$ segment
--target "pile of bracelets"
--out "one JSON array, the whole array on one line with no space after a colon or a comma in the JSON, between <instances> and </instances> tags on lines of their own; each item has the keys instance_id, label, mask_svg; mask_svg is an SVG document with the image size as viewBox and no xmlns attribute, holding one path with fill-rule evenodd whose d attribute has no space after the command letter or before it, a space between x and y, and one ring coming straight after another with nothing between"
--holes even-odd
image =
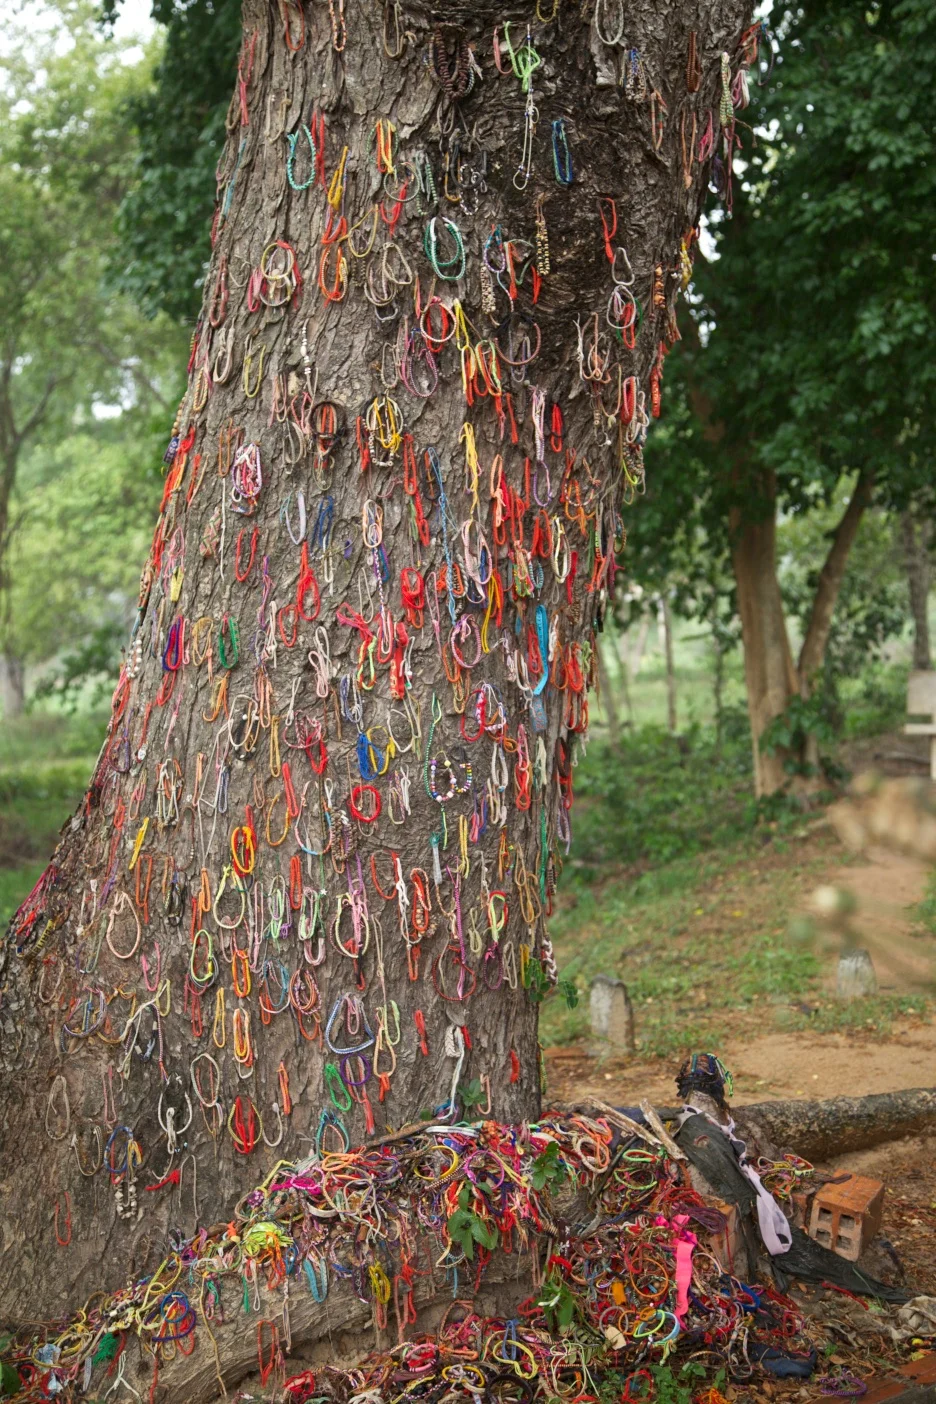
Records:
<instances>
[{"instance_id":1,"label":"pile of bracelets","mask_svg":"<svg viewBox=\"0 0 936 1404\"><path fill-rule=\"evenodd\" d=\"M715 1372L726 1365L734 1379L747 1379L756 1369L752 1343L788 1349L803 1341L804 1320L793 1302L771 1288L740 1282L718 1261L708 1229L713 1214L657 1138L626 1139L609 1119L557 1114L534 1124L430 1125L381 1143L277 1166L262 1184L242 1198L231 1222L176 1245L154 1274L109 1295L99 1292L76 1317L38 1333L25 1329L14 1336L3 1358L20 1376L22 1401L103 1397L130 1336L137 1336L157 1376L160 1362L197 1348L198 1333L237 1310L256 1323L260 1374L275 1356L281 1381L289 1342L288 1291L306 1291L321 1305L334 1284L344 1284L371 1309L377 1328L394 1330L400 1345L351 1369L324 1368L297 1374L285 1383L290 1401L346 1397L373 1390L389 1400L434 1399L455 1390L513 1399L596 1398L601 1371L624 1371L632 1380L630 1398L645 1397L649 1366L683 1350ZM472 1306L495 1248L528 1262L532 1291L509 1318L481 1318ZM450 1307L432 1339L412 1333L428 1285L450 1298Z\"/></svg>"}]
</instances>

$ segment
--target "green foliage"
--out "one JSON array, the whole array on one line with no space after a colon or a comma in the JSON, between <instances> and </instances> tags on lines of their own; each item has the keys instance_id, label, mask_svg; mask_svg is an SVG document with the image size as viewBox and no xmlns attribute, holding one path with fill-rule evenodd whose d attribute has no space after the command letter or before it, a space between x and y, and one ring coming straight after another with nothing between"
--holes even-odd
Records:
<instances>
[{"instance_id":1,"label":"green foliage","mask_svg":"<svg viewBox=\"0 0 936 1404\"><path fill-rule=\"evenodd\" d=\"M58 832L83 796L103 734L104 719L99 712L72 718L38 712L32 716L5 721L0 728L0 926L4 926L31 887L54 846Z\"/></svg>"},{"instance_id":2,"label":"green foliage","mask_svg":"<svg viewBox=\"0 0 936 1404\"><path fill-rule=\"evenodd\" d=\"M523 977L523 985L534 1003L541 1003L549 993L551 989L549 978L541 959L532 956L527 962Z\"/></svg>"},{"instance_id":3,"label":"green foliage","mask_svg":"<svg viewBox=\"0 0 936 1404\"><path fill-rule=\"evenodd\" d=\"M534 1189L538 1192L548 1189L555 1189L566 1179L566 1169L561 1160L558 1145L553 1141L533 1161L531 1180Z\"/></svg>"},{"instance_id":4,"label":"green foliage","mask_svg":"<svg viewBox=\"0 0 936 1404\"><path fill-rule=\"evenodd\" d=\"M797 694L792 697L783 712L772 721L761 736L761 750L767 754L784 754L784 769L788 775L813 775L814 767L801 759L808 737L813 736L820 747L833 745L836 737L836 729L822 690L804 698Z\"/></svg>"},{"instance_id":5,"label":"green foliage","mask_svg":"<svg viewBox=\"0 0 936 1404\"><path fill-rule=\"evenodd\" d=\"M127 47L105 42L99 32L94 4L61 2L61 22L52 31L7 24L0 101L0 339L3 359L12 365L11 406L19 428L69 429L77 411L89 416L96 405L118 405L133 398L141 359L165 333L145 333L132 308L115 294L107 279L107 260L115 244L114 217L126 186L126 104L148 84L150 62L128 62Z\"/></svg>"},{"instance_id":6,"label":"green foliage","mask_svg":"<svg viewBox=\"0 0 936 1404\"><path fill-rule=\"evenodd\" d=\"M830 705L840 710L837 681L854 675L881 656L886 642L904 632L907 614L907 584L895 538L895 524L888 512L867 511L849 556L832 623L826 651ZM781 588L789 615L803 635L811 612L818 579L829 548L831 535L855 486L853 479L844 479L832 503L789 518L777 525Z\"/></svg>"},{"instance_id":7,"label":"green foliage","mask_svg":"<svg viewBox=\"0 0 936 1404\"><path fill-rule=\"evenodd\" d=\"M749 797L751 757L746 718L734 712L726 720L724 743L719 747L713 732L694 726L677 739L658 726L644 726L623 734L617 754L597 738L590 743L588 757L576 770L576 805L572 813L576 860L597 867L612 861L628 864L660 864L728 842L751 829L755 816Z\"/></svg>"},{"instance_id":8,"label":"green foliage","mask_svg":"<svg viewBox=\"0 0 936 1404\"><path fill-rule=\"evenodd\" d=\"M458 1087L458 1097L466 1114L481 1106L486 1102L488 1094L479 1079L472 1079L471 1081Z\"/></svg>"},{"instance_id":9,"label":"green foliage","mask_svg":"<svg viewBox=\"0 0 936 1404\"><path fill-rule=\"evenodd\" d=\"M465 1183L459 1193L458 1208L447 1220L447 1231L449 1239L460 1248L467 1261L473 1261L475 1243L491 1251L497 1246L498 1234L496 1226L487 1224L470 1209L471 1199L471 1186Z\"/></svg>"},{"instance_id":10,"label":"green foliage","mask_svg":"<svg viewBox=\"0 0 936 1404\"><path fill-rule=\"evenodd\" d=\"M79 640L76 646L62 656L56 669L51 669L39 680L32 694L32 703L54 697L68 710L74 711L85 698L89 679L96 679L90 696L94 703L102 700L117 670L120 648L127 632L118 620L109 620L99 625L92 625L88 634Z\"/></svg>"},{"instance_id":11,"label":"green foliage","mask_svg":"<svg viewBox=\"0 0 936 1404\"><path fill-rule=\"evenodd\" d=\"M131 185L122 203L119 222L124 245L112 261L121 285L151 316L162 310L175 318L193 322L201 300L201 286L210 252L209 238L216 168L225 141L225 119L234 86L241 35L241 0L152 0L152 16L165 27L163 55L155 70L153 87L135 97L128 110L140 146L131 173ZM105 18L114 16L120 0L104 0Z\"/></svg>"},{"instance_id":12,"label":"green foliage","mask_svg":"<svg viewBox=\"0 0 936 1404\"><path fill-rule=\"evenodd\" d=\"M37 697L58 696L72 704L82 698L81 687L88 676L113 683L120 644L126 639L136 600L140 564L144 558L160 491L158 440L141 414L129 413L69 435L53 446L43 438L22 465L18 495L18 527L9 549L11 623L6 632L15 655L34 665L64 652L60 664L38 684Z\"/></svg>"},{"instance_id":13,"label":"green foliage","mask_svg":"<svg viewBox=\"0 0 936 1404\"><path fill-rule=\"evenodd\" d=\"M5 1363L0 1363L0 1397L10 1397L16 1395L22 1389L22 1382L16 1370L11 1366Z\"/></svg>"},{"instance_id":14,"label":"green foliage","mask_svg":"<svg viewBox=\"0 0 936 1404\"><path fill-rule=\"evenodd\" d=\"M562 1334L568 1331L572 1325L578 1312L578 1300L575 1293L562 1277L558 1269L554 1267L545 1278L537 1303L543 1311L549 1330L554 1334Z\"/></svg>"},{"instance_id":15,"label":"green foliage","mask_svg":"<svg viewBox=\"0 0 936 1404\"><path fill-rule=\"evenodd\" d=\"M899 503L928 486L936 423L933 410L936 370L929 352L936 326L936 299L927 231L936 194L936 141L928 97L936 76L936 27L928 0L890 0L862 9L845 0L809 0L805 6L771 12L780 42L777 66L766 86L753 88L751 106L743 116L760 134L756 142L746 137L743 175L736 189L732 217L716 223L717 263L699 266L697 284L711 333L696 368L725 428L725 443L776 474L783 501L795 511L829 500L843 471L874 470L882 500ZM748 488L743 474L734 487Z\"/></svg>"},{"instance_id":16,"label":"green foliage","mask_svg":"<svg viewBox=\"0 0 936 1404\"><path fill-rule=\"evenodd\" d=\"M854 678L835 680L843 712L842 734L847 738L868 737L899 729L906 720L907 685L909 665L903 662L887 663L873 661Z\"/></svg>"},{"instance_id":17,"label":"green foliage","mask_svg":"<svg viewBox=\"0 0 936 1404\"><path fill-rule=\"evenodd\" d=\"M692 1404L693 1394L703 1382L719 1390L723 1388L726 1376L724 1370L719 1370L714 1379L709 1379L709 1369L700 1361L689 1360L677 1367L668 1363L650 1365L650 1371L653 1378L655 1404Z\"/></svg>"},{"instance_id":18,"label":"green foliage","mask_svg":"<svg viewBox=\"0 0 936 1404\"><path fill-rule=\"evenodd\" d=\"M931 510L935 493L931 469L936 443L936 362L930 353L936 327L936 290L928 229L936 197L936 142L929 97L936 78L936 25L929 0L889 0L858 8L846 0L810 0L771 11L779 55L772 77L752 86L751 106L740 115L733 209L711 211L704 253L697 256L688 312L681 314L682 341L667 361L663 417L647 443L647 493L629 513L625 571L648 590L672 589L676 608L694 617L731 620L736 612L730 554L739 528L779 516L784 598L801 628L808 615L831 523L841 514L844 492L859 472L873 480L877 505L896 510L912 501ZM829 646L829 671L819 680L835 712L841 680L901 628L902 595L896 584L893 548L885 565L887 519L863 522Z\"/></svg>"},{"instance_id":19,"label":"green foliage","mask_svg":"<svg viewBox=\"0 0 936 1404\"><path fill-rule=\"evenodd\" d=\"M26 665L42 663L64 650L68 657L60 688L73 697L85 673L113 673L116 636L126 631L159 487L159 466L184 350L184 337L163 318L153 324L144 320L109 278L110 261L119 245L114 219L127 187L133 148L127 128L127 106L149 89L154 54L107 39L101 32L98 6L90 0L49 0L56 22L53 26L7 24L0 101L0 366L0 417L17 432L0 436L0 648Z\"/></svg>"},{"instance_id":20,"label":"green foliage","mask_svg":"<svg viewBox=\"0 0 936 1404\"><path fill-rule=\"evenodd\" d=\"M560 978L557 985L557 990L564 1001L567 1009L571 1010L577 1007L580 1001L579 991L573 982L565 978Z\"/></svg>"}]
</instances>

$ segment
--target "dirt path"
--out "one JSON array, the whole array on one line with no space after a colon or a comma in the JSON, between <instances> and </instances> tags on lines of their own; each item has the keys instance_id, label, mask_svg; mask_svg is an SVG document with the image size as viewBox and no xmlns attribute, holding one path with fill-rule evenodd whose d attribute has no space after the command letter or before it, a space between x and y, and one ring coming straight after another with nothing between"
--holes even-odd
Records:
<instances>
[{"instance_id":1,"label":"dirt path","mask_svg":"<svg viewBox=\"0 0 936 1404\"><path fill-rule=\"evenodd\" d=\"M775 1033L737 1043L728 1040L718 1051L735 1078L735 1102L742 1103L775 1098L827 1098L839 1095L862 1095L905 1088L936 1086L936 1026L916 1022L896 1028L887 1040L856 1034ZM620 1104L636 1104L642 1096L668 1104L674 1100L673 1068L660 1062L593 1058L579 1047L546 1050L550 1095L560 1100L574 1100L591 1095Z\"/></svg>"}]
</instances>

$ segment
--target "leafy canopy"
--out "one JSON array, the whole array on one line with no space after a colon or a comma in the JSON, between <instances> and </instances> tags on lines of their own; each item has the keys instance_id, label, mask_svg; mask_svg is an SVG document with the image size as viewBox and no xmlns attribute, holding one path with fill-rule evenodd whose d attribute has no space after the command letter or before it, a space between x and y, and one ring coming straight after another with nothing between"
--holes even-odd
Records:
<instances>
[{"instance_id":1,"label":"leafy canopy","mask_svg":"<svg viewBox=\"0 0 936 1404\"><path fill-rule=\"evenodd\" d=\"M936 205L936 138L929 97L936 82L936 13L928 0L856 6L849 0L809 0L800 8L775 10L778 57L771 77L752 84L750 106L740 114L733 212L713 211L709 224L717 257L696 259L691 316L682 316L684 341L667 361L663 419L648 442L648 494L629 515L628 568L649 585L677 577L689 608L701 613L724 588L731 511L748 520L769 512L801 513L833 501L843 473L874 471L878 503L893 507L931 497L936 430L936 362L931 353L936 327L933 209Z\"/></svg>"},{"instance_id":2,"label":"leafy canopy","mask_svg":"<svg viewBox=\"0 0 936 1404\"><path fill-rule=\"evenodd\" d=\"M55 0L30 25L8 21L0 67L0 404L0 646L10 657L37 664L90 638L107 668L114 664L116 632L122 636L159 484L158 467L177 392L186 338L165 317L147 321L113 283L111 268L120 248L114 220L128 188L128 105L151 87L154 52L107 38L95 0Z\"/></svg>"},{"instance_id":3,"label":"leafy canopy","mask_svg":"<svg viewBox=\"0 0 936 1404\"><path fill-rule=\"evenodd\" d=\"M181 320L194 321L201 299L201 286L210 251L209 234L213 205L214 173L224 145L226 115L234 85L241 34L241 0L152 0L152 14L165 28L164 45L151 88L135 96L129 110L139 143L131 187L123 201L119 221L124 244L118 273L122 285L151 316L162 310ZM103 0L103 18L113 19L121 0Z\"/></svg>"}]
</instances>

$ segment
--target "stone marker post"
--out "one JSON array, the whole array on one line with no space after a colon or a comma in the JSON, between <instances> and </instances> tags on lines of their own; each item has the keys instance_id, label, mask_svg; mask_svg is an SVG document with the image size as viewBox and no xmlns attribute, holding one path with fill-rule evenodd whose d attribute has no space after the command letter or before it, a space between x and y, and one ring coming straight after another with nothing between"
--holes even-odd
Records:
<instances>
[{"instance_id":1,"label":"stone marker post","mask_svg":"<svg viewBox=\"0 0 936 1404\"><path fill-rule=\"evenodd\" d=\"M631 1053L635 1052L635 1040L633 1008L625 985L621 980L600 973L592 981L590 993L590 1021L592 1036L602 1051L613 1050Z\"/></svg>"}]
</instances>

